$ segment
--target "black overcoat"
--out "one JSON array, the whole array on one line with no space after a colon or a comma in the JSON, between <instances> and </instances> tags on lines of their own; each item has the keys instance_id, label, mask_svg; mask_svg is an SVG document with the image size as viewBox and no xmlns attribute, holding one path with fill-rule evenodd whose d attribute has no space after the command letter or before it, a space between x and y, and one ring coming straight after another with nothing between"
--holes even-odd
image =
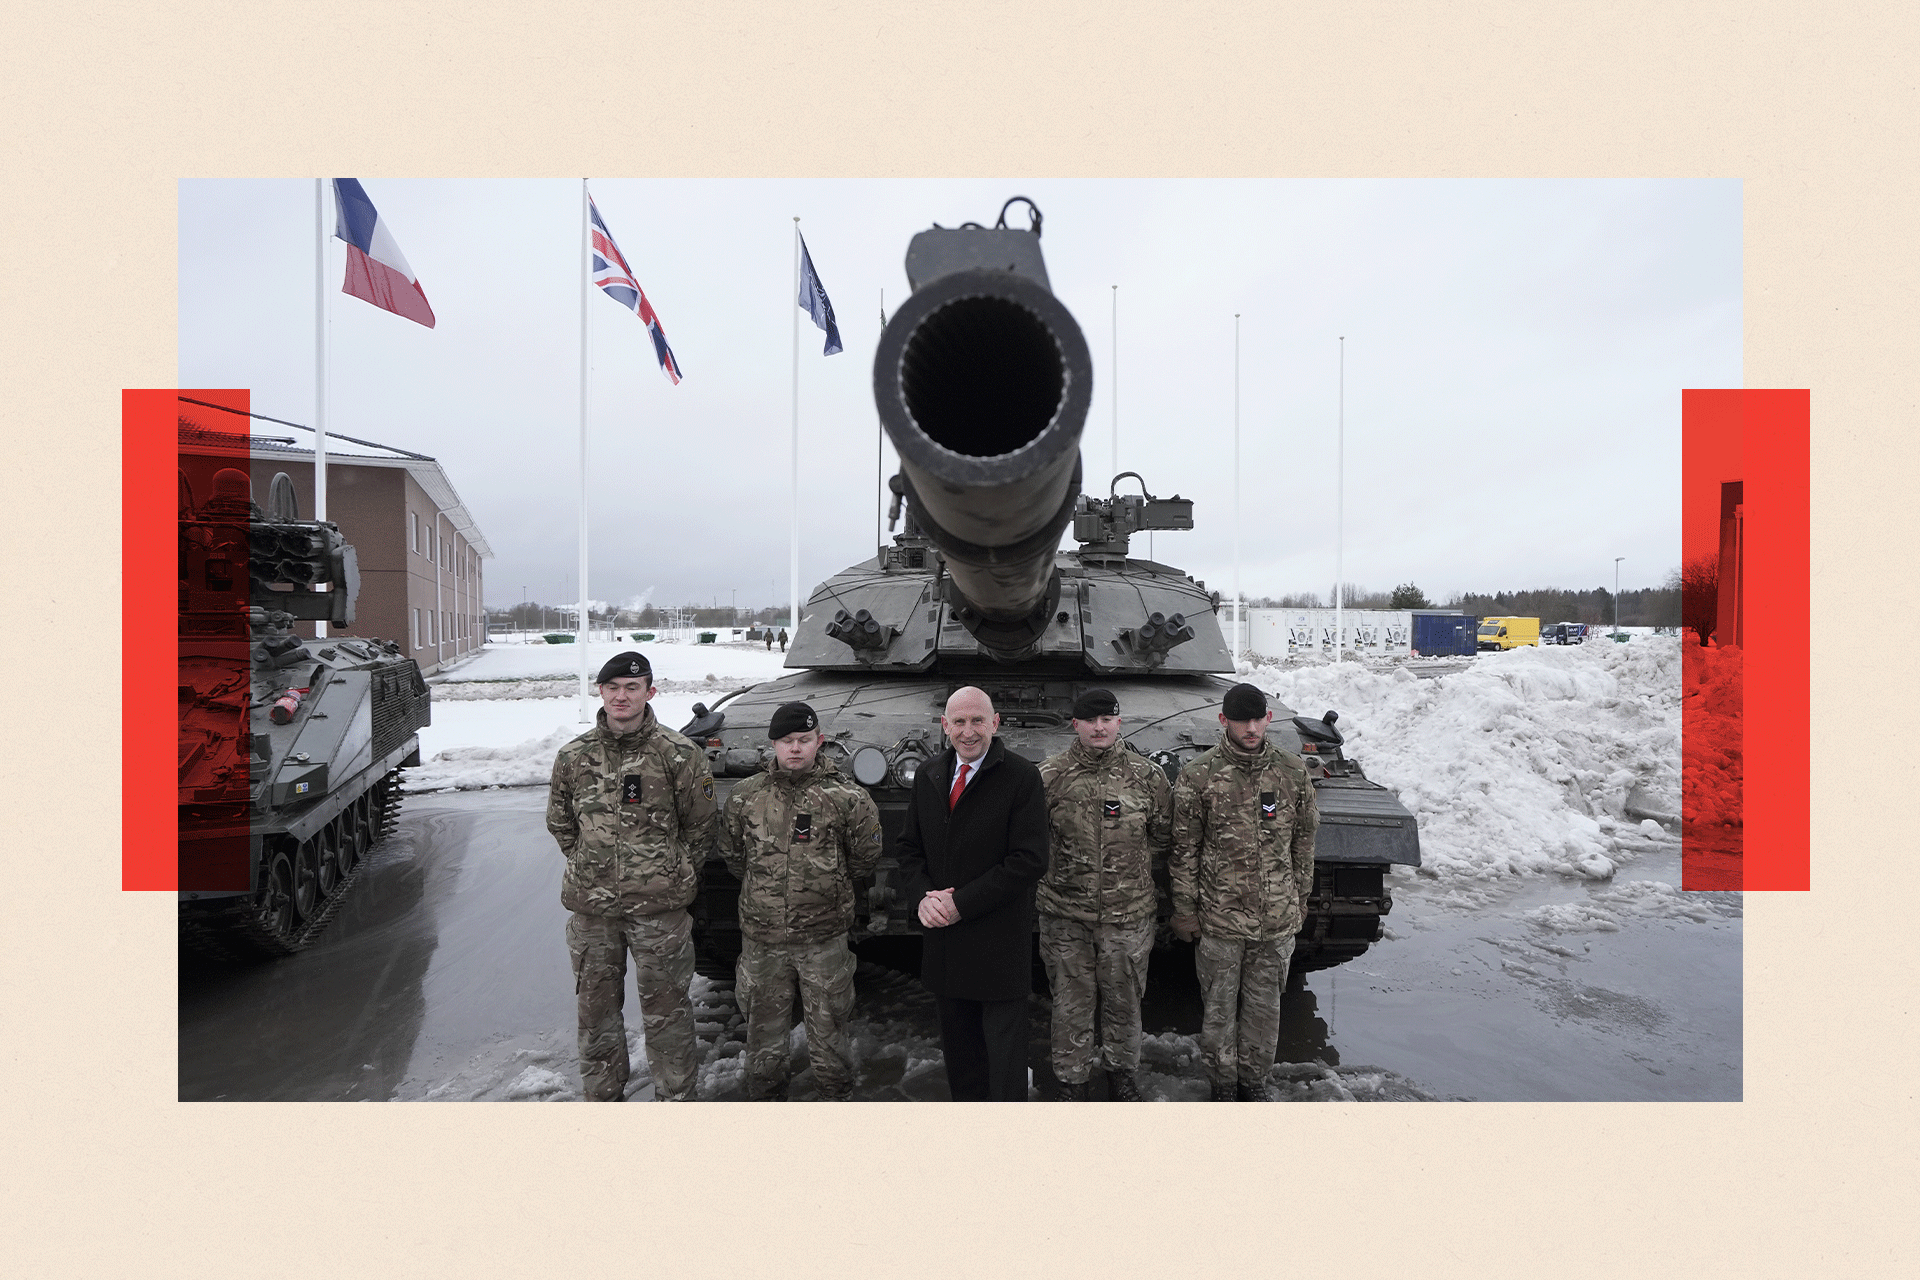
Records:
<instances>
[{"instance_id":1,"label":"black overcoat","mask_svg":"<svg viewBox=\"0 0 1920 1280\"><path fill-rule=\"evenodd\" d=\"M950 814L947 801L958 757L951 747L917 773L898 848L904 897L915 921L921 899L932 889L953 888L959 922L924 931L922 981L936 995L972 1000L1023 999L1031 990L1031 940L1035 922L1034 888L1048 866L1049 818L1039 771L1034 764L1009 751L996 739L990 744L980 768Z\"/></svg>"}]
</instances>

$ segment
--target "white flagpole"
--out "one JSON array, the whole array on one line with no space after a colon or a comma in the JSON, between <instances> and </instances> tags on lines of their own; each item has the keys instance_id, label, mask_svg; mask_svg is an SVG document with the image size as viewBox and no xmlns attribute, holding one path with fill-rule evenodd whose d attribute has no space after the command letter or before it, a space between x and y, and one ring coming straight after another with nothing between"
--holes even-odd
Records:
<instances>
[{"instance_id":1,"label":"white flagpole","mask_svg":"<svg viewBox=\"0 0 1920 1280\"><path fill-rule=\"evenodd\" d=\"M798 421L798 299L800 280L800 236L798 225L800 218L796 215L794 219L794 264L789 304L793 312L792 363L791 504L790 545L790 604L789 645L797 641L799 610L799 552Z\"/></svg>"},{"instance_id":2,"label":"white flagpole","mask_svg":"<svg viewBox=\"0 0 1920 1280\"><path fill-rule=\"evenodd\" d=\"M876 416L876 493L878 501L876 508L876 547L883 552L884 546L882 531L881 509L886 505L884 495L886 491L883 476L884 444L884 426ZM883 334L886 320L884 305L884 286L880 290L880 306L879 311L880 329Z\"/></svg>"},{"instance_id":3,"label":"white flagpole","mask_svg":"<svg viewBox=\"0 0 1920 1280\"><path fill-rule=\"evenodd\" d=\"M1340 336L1338 420L1336 533L1336 635L1335 653L1336 661L1343 660L1344 634L1342 626L1344 585L1344 336Z\"/></svg>"},{"instance_id":4,"label":"white flagpole","mask_svg":"<svg viewBox=\"0 0 1920 1280\"><path fill-rule=\"evenodd\" d=\"M1240 474L1240 313L1235 313L1234 350L1234 608L1233 618L1235 662L1240 659L1243 647L1242 637L1242 619L1243 613L1240 572L1241 489Z\"/></svg>"},{"instance_id":5,"label":"white flagpole","mask_svg":"<svg viewBox=\"0 0 1920 1280\"><path fill-rule=\"evenodd\" d=\"M325 224L325 179L315 178L315 337L316 341L314 435L314 520L325 521L327 517L326 393L327 368L326 351L327 327L326 323L327 231ZM326 638L328 624L323 620L315 623L316 638Z\"/></svg>"},{"instance_id":6,"label":"white flagpole","mask_svg":"<svg viewBox=\"0 0 1920 1280\"><path fill-rule=\"evenodd\" d=\"M580 495L578 584L579 596L576 623L576 641L579 678L579 722L586 723L593 719L589 696L587 648L588 518L587 503L588 450L588 298L592 283L589 199L587 180L582 178L581 257L579 265L580 301L579 466Z\"/></svg>"}]
</instances>

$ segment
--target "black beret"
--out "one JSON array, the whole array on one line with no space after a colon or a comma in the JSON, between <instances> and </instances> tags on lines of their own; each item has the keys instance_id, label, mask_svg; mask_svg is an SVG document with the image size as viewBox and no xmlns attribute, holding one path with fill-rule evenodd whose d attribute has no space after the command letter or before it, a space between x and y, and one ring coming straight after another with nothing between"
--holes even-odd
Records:
<instances>
[{"instance_id":1,"label":"black beret","mask_svg":"<svg viewBox=\"0 0 1920 1280\"><path fill-rule=\"evenodd\" d=\"M636 651L627 651L610 658L599 672L595 683L604 684L617 679L636 678L646 678L651 682L652 674L649 660L642 654Z\"/></svg>"},{"instance_id":2,"label":"black beret","mask_svg":"<svg viewBox=\"0 0 1920 1280\"><path fill-rule=\"evenodd\" d=\"M803 701L794 701L783 704L775 710L769 725L768 736L769 740L778 740L796 732L811 731L817 727L817 717L809 704Z\"/></svg>"},{"instance_id":3,"label":"black beret","mask_svg":"<svg viewBox=\"0 0 1920 1280\"><path fill-rule=\"evenodd\" d=\"M1223 700L1221 713L1230 721L1252 721L1264 718L1268 713L1268 704L1265 694L1257 687L1247 683L1241 683L1232 687L1226 694Z\"/></svg>"},{"instance_id":4,"label":"black beret","mask_svg":"<svg viewBox=\"0 0 1920 1280\"><path fill-rule=\"evenodd\" d=\"M1074 702L1072 708L1072 717L1077 720L1087 721L1106 716L1114 716L1120 714L1117 699L1111 691L1103 688L1090 688L1081 692Z\"/></svg>"}]
</instances>

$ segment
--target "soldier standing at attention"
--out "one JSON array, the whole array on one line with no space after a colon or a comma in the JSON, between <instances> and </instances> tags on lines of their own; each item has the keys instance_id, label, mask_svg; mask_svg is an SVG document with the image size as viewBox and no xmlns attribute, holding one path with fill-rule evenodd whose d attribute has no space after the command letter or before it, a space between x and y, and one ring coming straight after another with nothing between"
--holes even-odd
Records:
<instances>
[{"instance_id":1,"label":"soldier standing at attention","mask_svg":"<svg viewBox=\"0 0 1920 1280\"><path fill-rule=\"evenodd\" d=\"M627 952L633 954L648 1061L659 1101L691 1101L694 1092L696 1039L689 989L695 964L689 907L696 894L699 872L713 842L717 811L706 755L689 740L661 725L647 704L655 694L649 661L630 650L611 658L597 675L603 705L594 728L560 748L552 769L547 824L566 858L561 902L572 912L565 931L576 981L579 1055L584 1097L593 1101L621 1101L630 1072L622 1010Z\"/></svg>"},{"instance_id":2,"label":"soldier standing at attention","mask_svg":"<svg viewBox=\"0 0 1920 1280\"><path fill-rule=\"evenodd\" d=\"M897 848L903 898L924 928L922 982L935 997L950 1095L954 1101L1027 1101L1027 1039L1035 885L1048 866L1047 807L1037 768L994 739L1000 719L985 691L968 685L952 693L940 721L951 748L918 770Z\"/></svg>"},{"instance_id":3,"label":"soldier standing at attention","mask_svg":"<svg viewBox=\"0 0 1920 1280\"><path fill-rule=\"evenodd\" d=\"M1162 769L1123 745L1117 698L1106 688L1082 691L1071 709L1076 743L1039 766L1050 815L1050 864L1036 891L1040 948L1052 991L1052 1066L1060 1087L1058 1101L1085 1101L1096 1054L1094 1035L1097 1009L1102 1041L1099 1050L1111 1101L1140 1101L1136 1079L1142 1038L1141 1009L1154 934L1156 897L1152 862L1166 855L1171 827L1172 789Z\"/></svg>"},{"instance_id":4,"label":"soldier standing at attention","mask_svg":"<svg viewBox=\"0 0 1920 1280\"><path fill-rule=\"evenodd\" d=\"M1260 689L1242 682L1227 691L1219 718L1225 731L1221 743L1190 762L1175 780L1172 847L1169 863L1173 902L1172 930L1183 939L1196 940L1196 968L1205 1001L1200 1046L1215 1101L1267 1101L1272 1095L1265 1081L1276 1055L1282 989L1314 877L1314 838L1319 819L1313 789L1301 758L1265 741L1272 714Z\"/></svg>"},{"instance_id":5,"label":"soldier standing at attention","mask_svg":"<svg viewBox=\"0 0 1920 1280\"><path fill-rule=\"evenodd\" d=\"M824 736L808 703L795 701L777 707L767 730L775 752L774 767L739 784L727 799L721 818L719 850L730 872L744 883L738 904L743 943L736 974L736 998L747 1019L746 1084L750 1100L787 1100L793 991L797 980L807 1033L808 1056L822 1101L848 1101L855 1072L846 1025L853 1003L854 958L847 937L855 922L854 882L873 873L883 847L877 807L865 788L840 774L831 760L819 758Z\"/></svg>"}]
</instances>

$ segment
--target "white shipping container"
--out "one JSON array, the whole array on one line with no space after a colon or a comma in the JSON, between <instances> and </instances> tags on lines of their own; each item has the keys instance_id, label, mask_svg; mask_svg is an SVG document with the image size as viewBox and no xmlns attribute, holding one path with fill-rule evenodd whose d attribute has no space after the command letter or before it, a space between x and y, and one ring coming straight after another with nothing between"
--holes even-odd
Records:
<instances>
[{"instance_id":1,"label":"white shipping container","mask_svg":"<svg viewBox=\"0 0 1920 1280\"><path fill-rule=\"evenodd\" d=\"M1279 658L1317 653L1332 657L1335 647L1335 610L1328 608L1316 609L1253 609L1249 611L1249 638L1253 654ZM1410 656L1411 611L1349 609L1341 611L1345 652L1362 656Z\"/></svg>"}]
</instances>

